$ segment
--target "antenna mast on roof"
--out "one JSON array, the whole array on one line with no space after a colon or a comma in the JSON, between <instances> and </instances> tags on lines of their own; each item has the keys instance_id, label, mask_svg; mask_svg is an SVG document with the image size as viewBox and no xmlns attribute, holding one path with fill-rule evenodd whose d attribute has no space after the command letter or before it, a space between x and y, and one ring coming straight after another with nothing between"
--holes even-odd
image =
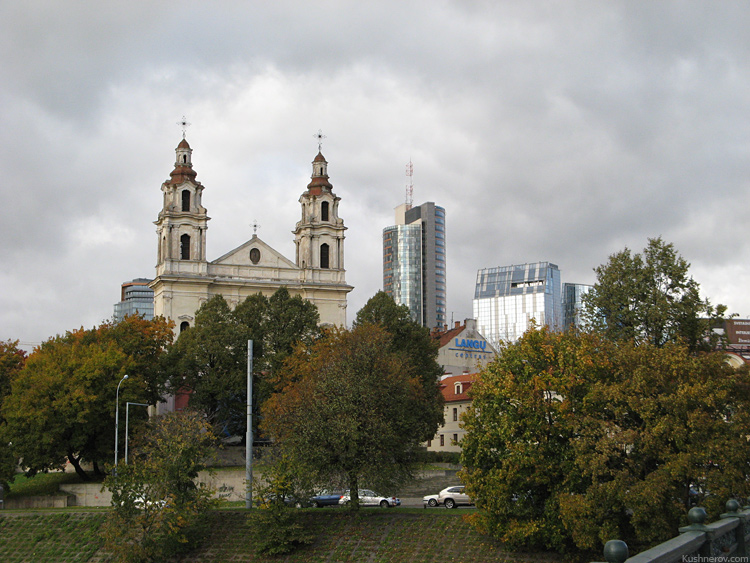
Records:
<instances>
[{"instance_id":1,"label":"antenna mast on roof","mask_svg":"<svg viewBox=\"0 0 750 563\"><path fill-rule=\"evenodd\" d=\"M405 202L407 210L411 209L413 204L413 165L410 158L410 162L406 166L406 175L408 179L408 183L406 186L406 193Z\"/></svg>"}]
</instances>

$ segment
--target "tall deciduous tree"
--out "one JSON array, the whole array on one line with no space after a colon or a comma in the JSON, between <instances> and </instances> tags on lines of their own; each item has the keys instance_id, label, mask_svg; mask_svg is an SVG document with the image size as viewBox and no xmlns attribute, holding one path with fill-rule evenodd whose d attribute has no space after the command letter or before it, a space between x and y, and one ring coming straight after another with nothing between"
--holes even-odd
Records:
<instances>
[{"instance_id":1,"label":"tall deciduous tree","mask_svg":"<svg viewBox=\"0 0 750 563\"><path fill-rule=\"evenodd\" d=\"M0 484L7 485L13 478L18 459L13 455L10 445L13 438L8 434L5 421L2 415L2 405L11 388L11 383L22 369L26 360L26 352L18 348L18 341L7 340L0 342Z\"/></svg>"},{"instance_id":2,"label":"tall deciduous tree","mask_svg":"<svg viewBox=\"0 0 750 563\"><path fill-rule=\"evenodd\" d=\"M423 442L432 439L439 425L443 423L443 401L438 382L443 373L443 369L437 361L439 347L437 342L431 338L429 329L413 321L406 305L397 305L394 300L383 291L378 291L357 314L354 326L371 323L379 325L391 335L390 352L402 356L412 367L422 383L424 404L420 407L424 426Z\"/></svg>"},{"instance_id":3,"label":"tall deciduous tree","mask_svg":"<svg viewBox=\"0 0 750 563\"><path fill-rule=\"evenodd\" d=\"M214 504L211 499L213 491L196 482L200 471L204 469L216 445L216 439L204 417L196 412L183 411L171 413L151 420L134 441L133 453L126 464L119 464L117 473L105 479L105 485L112 493L112 509L103 530L108 551L114 554L116 562L165 561L195 546L200 537L201 524L207 511Z\"/></svg>"},{"instance_id":4,"label":"tall deciduous tree","mask_svg":"<svg viewBox=\"0 0 750 563\"><path fill-rule=\"evenodd\" d=\"M242 433L245 422L245 408L247 361L247 341L253 339L254 403L256 408L268 398L273 390L284 385L283 373L278 370L297 342L310 343L319 335L318 323L319 317L316 306L298 296L291 297L284 287L268 298L260 294L249 296L232 311L223 296L215 296L204 303L196 314L195 326L181 333L172 351L172 385L175 390L184 389L191 391L190 406L205 412L213 422L223 426L228 433Z\"/></svg>"},{"instance_id":5,"label":"tall deciduous tree","mask_svg":"<svg viewBox=\"0 0 750 563\"><path fill-rule=\"evenodd\" d=\"M92 330L75 330L46 341L30 355L24 367L11 383L11 392L3 403L1 412L7 423L6 432L13 444L13 453L23 459L23 464L29 473L60 468L68 460L83 479L89 478L81 465L85 461L93 463L95 473L101 473L101 463L113 461L117 386L126 373L130 376L120 392L120 401L155 402L162 384L159 380L160 372L148 366L148 362L160 363L164 348L171 339L171 325L161 317L148 322L137 318L127 318L123 326L106 323Z\"/></svg>"},{"instance_id":6,"label":"tall deciduous tree","mask_svg":"<svg viewBox=\"0 0 750 563\"><path fill-rule=\"evenodd\" d=\"M304 470L312 481L319 484L343 484L350 489L353 509L358 509L358 489L363 484L388 492L410 475L417 450L425 432L424 407L424 389L421 379L404 356L391 351L392 338L383 328L370 324L360 324L352 330L333 329L322 339L306 347L300 346L286 365L292 382L283 391L272 396L263 408L264 419L263 428L279 444L285 455Z\"/></svg>"},{"instance_id":7,"label":"tall deciduous tree","mask_svg":"<svg viewBox=\"0 0 750 563\"><path fill-rule=\"evenodd\" d=\"M684 519L696 492L711 491L704 504L715 517L731 495L748 495L750 443L750 386L746 383L748 370L734 371L719 353L695 355L683 344L668 343L660 348L649 343L613 342L597 334L552 333L545 329L532 329L484 369L472 389L473 403L465 417L462 461L465 467L462 478L480 510L473 520L481 529L511 545L555 548L562 551L572 547L592 549L615 537L637 544L661 541L672 536Z\"/></svg>"},{"instance_id":8,"label":"tall deciduous tree","mask_svg":"<svg viewBox=\"0 0 750 563\"><path fill-rule=\"evenodd\" d=\"M699 296L699 285L688 273L690 264L678 254L673 245L657 238L650 239L642 254L633 254L627 249L612 255L607 263L596 268L597 281L593 288L584 298L584 316L592 328L602 331L608 338L616 340L630 340L662 346L668 342L684 341L692 350L712 348L716 344L712 326L721 319L727 309L723 305L713 306Z\"/></svg>"}]
</instances>

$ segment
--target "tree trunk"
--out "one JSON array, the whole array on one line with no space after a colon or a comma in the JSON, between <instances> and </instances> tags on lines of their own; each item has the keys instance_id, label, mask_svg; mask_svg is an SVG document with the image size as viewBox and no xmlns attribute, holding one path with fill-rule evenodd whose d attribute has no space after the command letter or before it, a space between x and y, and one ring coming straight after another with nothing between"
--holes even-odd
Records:
<instances>
[{"instance_id":1,"label":"tree trunk","mask_svg":"<svg viewBox=\"0 0 750 563\"><path fill-rule=\"evenodd\" d=\"M350 506L350 511L359 511L358 479L356 473L350 473L348 477L349 477Z\"/></svg>"},{"instance_id":2,"label":"tree trunk","mask_svg":"<svg viewBox=\"0 0 750 563\"><path fill-rule=\"evenodd\" d=\"M80 462L80 458L76 458L73 454L69 452L68 455L68 459L71 464L74 468L76 472L83 481L90 481L90 477L88 475L81 467Z\"/></svg>"},{"instance_id":3,"label":"tree trunk","mask_svg":"<svg viewBox=\"0 0 750 563\"><path fill-rule=\"evenodd\" d=\"M103 473L100 468L97 462L95 460L93 463L93 471L96 476L100 476L104 474Z\"/></svg>"}]
</instances>

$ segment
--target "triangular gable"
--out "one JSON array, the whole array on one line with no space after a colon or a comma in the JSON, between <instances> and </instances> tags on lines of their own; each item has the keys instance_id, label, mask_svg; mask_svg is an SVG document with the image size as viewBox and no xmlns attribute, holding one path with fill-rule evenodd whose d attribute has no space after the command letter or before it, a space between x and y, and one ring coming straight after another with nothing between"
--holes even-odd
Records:
<instances>
[{"instance_id":1,"label":"triangular gable","mask_svg":"<svg viewBox=\"0 0 750 563\"><path fill-rule=\"evenodd\" d=\"M256 234L251 239L217 259L211 262L211 264L220 265L235 265L240 266L284 268L295 269L299 269L299 267L260 239ZM253 249L257 249L260 254L258 262L254 263L251 259L250 253Z\"/></svg>"}]
</instances>

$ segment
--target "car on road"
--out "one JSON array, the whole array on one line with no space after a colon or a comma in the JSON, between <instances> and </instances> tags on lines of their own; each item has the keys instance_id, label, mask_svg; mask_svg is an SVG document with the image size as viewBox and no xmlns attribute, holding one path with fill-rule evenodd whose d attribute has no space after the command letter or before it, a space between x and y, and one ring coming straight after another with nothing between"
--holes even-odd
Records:
<instances>
[{"instance_id":1,"label":"car on road","mask_svg":"<svg viewBox=\"0 0 750 563\"><path fill-rule=\"evenodd\" d=\"M424 508L429 507L435 507L439 506L438 499L439 495L435 494L433 495L428 495L423 497L423 504Z\"/></svg>"},{"instance_id":2,"label":"car on road","mask_svg":"<svg viewBox=\"0 0 750 563\"><path fill-rule=\"evenodd\" d=\"M388 497L380 495L369 489L361 489L358 491L359 503L362 506L379 506L383 508L388 508L394 506L400 506L401 500L395 497ZM339 500L339 504L344 505L351 503L350 491L346 490Z\"/></svg>"},{"instance_id":3,"label":"car on road","mask_svg":"<svg viewBox=\"0 0 750 563\"><path fill-rule=\"evenodd\" d=\"M312 506L320 508L321 507L333 505L338 505L340 500L344 494L343 492L332 491L323 489L310 499Z\"/></svg>"},{"instance_id":4,"label":"car on road","mask_svg":"<svg viewBox=\"0 0 750 563\"><path fill-rule=\"evenodd\" d=\"M453 486L445 488L438 494L437 503L438 505L442 504L449 509L455 508L459 505L473 505L474 503L472 499L465 493L465 488L462 484L458 486Z\"/></svg>"}]
</instances>

